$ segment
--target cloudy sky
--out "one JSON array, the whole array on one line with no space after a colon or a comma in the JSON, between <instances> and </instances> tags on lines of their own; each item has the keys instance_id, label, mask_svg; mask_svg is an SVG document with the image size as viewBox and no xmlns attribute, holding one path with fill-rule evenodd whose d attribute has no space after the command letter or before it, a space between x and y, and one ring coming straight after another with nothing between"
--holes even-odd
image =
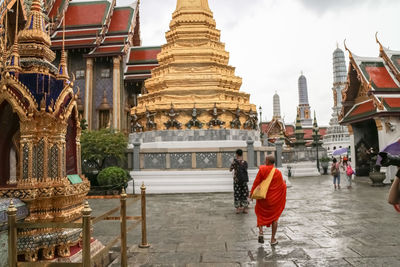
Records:
<instances>
[{"instance_id":1,"label":"cloudy sky","mask_svg":"<svg viewBox=\"0 0 400 267\"><path fill-rule=\"evenodd\" d=\"M298 95L297 80L302 70L307 79L310 107L316 111L319 125L328 125L333 101L331 90L332 84L332 53L338 43L343 50L343 40L347 37L347 45L353 53L362 56L377 56L379 52L374 35L378 30L380 42L394 50L400 50L400 37L398 29L400 4L400 0L230 0L209 0L209 4L221 33L221 39L226 45L226 49L230 54L230 65L236 67L236 74L244 79L241 90L251 94L251 102L263 108L263 120L272 118L272 97L276 90L281 97L281 112L287 122L294 122ZM141 34L143 45L160 45L165 43L165 33L168 29L172 13L176 6L176 0L141 0ZM117 0L118 5L128 4L133 0ZM345 58L348 64L348 53Z\"/></svg>"}]
</instances>

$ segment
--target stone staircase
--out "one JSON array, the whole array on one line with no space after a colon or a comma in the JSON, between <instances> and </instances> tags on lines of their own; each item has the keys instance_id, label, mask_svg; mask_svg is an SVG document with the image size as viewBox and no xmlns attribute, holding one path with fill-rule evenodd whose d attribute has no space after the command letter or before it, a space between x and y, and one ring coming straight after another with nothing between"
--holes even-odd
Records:
<instances>
[{"instance_id":1,"label":"stone staircase","mask_svg":"<svg viewBox=\"0 0 400 267\"><path fill-rule=\"evenodd\" d=\"M320 176L321 174L318 170L316 166L316 162L305 161L303 162L294 163L288 164L284 164L284 170L283 174L288 175L288 168L286 167L290 166L291 168L291 177L303 177Z\"/></svg>"},{"instance_id":2,"label":"stone staircase","mask_svg":"<svg viewBox=\"0 0 400 267\"><path fill-rule=\"evenodd\" d=\"M229 170L179 170L175 171L171 170L167 170L163 171L133 171L130 173L133 180L129 182L127 192L131 193L133 189L136 194L140 193L140 187L143 182L146 186L146 192L150 194L190 193L228 192L233 192L233 173L229 172ZM256 176L258 169L251 169L248 171L249 177L249 189L250 189ZM290 184L286 176L285 180L289 188Z\"/></svg>"}]
</instances>

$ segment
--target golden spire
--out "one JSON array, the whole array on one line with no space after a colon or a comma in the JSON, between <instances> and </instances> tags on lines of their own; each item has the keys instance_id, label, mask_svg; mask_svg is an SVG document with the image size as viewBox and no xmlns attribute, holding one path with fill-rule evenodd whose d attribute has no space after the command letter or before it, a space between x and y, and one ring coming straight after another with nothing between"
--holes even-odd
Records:
<instances>
[{"instance_id":1,"label":"golden spire","mask_svg":"<svg viewBox=\"0 0 400 267\"><path fill-rule=\"evenodd\" d=\"M69 78L67 66L67 62L65 50L65 24L66 16L65 18L65 13L64 11L63 22L63 33L61 57L57 75L57 79L61 79L68 80Z\"/></svg>"},{"instance_id":2,"label":"golden spire","mask_svg":"<svg viewBox=\"0 0 400 267\"><path fill-rule=\"evenodd\" d=\"M50 36L46 30L45 17L41 9L41 0L33 0L31 7L31 11L28 18L24 29L19 33L18 38L20 50L21 57L31 57L42 58L47 60L51 63L55 58L55 53L50 49L51 43Z\"/></svg>"},{"instance_id":3,"label":"golden spire","mask_svg":"<svg viewBox=\"0 0 400 267\"><path fill-rule=\"evenodd\" d=\"M207 11L211 11L210 10L208 3L208 0L178 0L176 10L178 10L182 8L199 9L197 8L203 9Z\"/></svg>"},{"instance_id":4,"label":"golden spire","mask_svg":"<svg viewBox=\"0 0 400 267\"><path fill-rule=\"evenodd\" d=\"M10 72L14 72L16 73L21 72L20 59L20 57L18 47L18 29L19 9L19 0L17 0L16 3L16 14L15 33L14 42L10 58L9 63L6 69Z\"/></svg>"}]
</instances>

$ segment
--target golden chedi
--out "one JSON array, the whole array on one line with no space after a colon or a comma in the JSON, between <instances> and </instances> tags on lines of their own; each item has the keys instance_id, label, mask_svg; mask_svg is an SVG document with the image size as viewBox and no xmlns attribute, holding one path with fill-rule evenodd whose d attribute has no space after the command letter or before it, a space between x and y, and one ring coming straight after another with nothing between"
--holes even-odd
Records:
<instances>
[{"instance_id":1,"label":"golden chedi","mask_svg":"<svg viewBox=\"0 0 400 267\"><path fill-rule=\"evenodd\" d=\"M158 55L159 66L152 71L152 77L145 82L145 94L139 97L138 106L132 109L133 124L138 126L133 131L150 130L179 129L217 128L257 129L256 107L249 102L250 95L239 91L242 83L241 77L235 76L235 68L228 65L229 59L229 53L225 51L225 45L220 42L220 31L216 29L216 23L208 4L208 0L179 0L170 25L170 29L166 34L167 44L163 45L161 51Z\"/></svg>"}]
</instances>

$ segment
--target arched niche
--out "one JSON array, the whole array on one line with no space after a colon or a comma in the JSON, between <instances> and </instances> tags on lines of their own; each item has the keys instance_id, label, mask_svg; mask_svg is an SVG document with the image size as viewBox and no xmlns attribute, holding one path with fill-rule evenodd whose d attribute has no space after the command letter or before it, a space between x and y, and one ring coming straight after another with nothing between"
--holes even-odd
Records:
<instances>
[{"instance_id":1,"label":"arched niche","mask_svg":"<svg viewBox=\"0 0 400 267\"><path fill-rule=\"evenodd\" d=\"M11 184L15 184L18 176L19 176L19 151L20 129L20 120L17 114L13 110L11 105L7 101L3 101L0 105L0 173L0 186L5 186Z\"/></svg>"},{"instance_id":2,"label":"arched niche","mask_svg":"<svg viewBox=\"0 0 400 267\"><path fill-rule=\"evenodd\" d=\"M77 112L75 108L74 108L71 113L70 117L67 121L66 145L66 173L67 175L74 174L78 174L77 161L77 145L76 141L77 135Z\"/></svg>"}]
</instances>

